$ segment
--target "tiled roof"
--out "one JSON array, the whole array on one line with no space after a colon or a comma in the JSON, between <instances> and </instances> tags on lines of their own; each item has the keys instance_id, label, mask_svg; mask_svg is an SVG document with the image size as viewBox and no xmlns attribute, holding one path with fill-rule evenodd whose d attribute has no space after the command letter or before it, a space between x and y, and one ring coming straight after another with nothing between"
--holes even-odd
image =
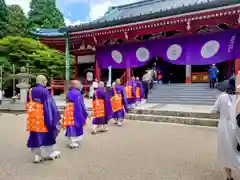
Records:
<instances>
[{"instance_id":1,"label":"tiled roof","mask_svg":"<svg viewBox=\"0 0 240 180\"><path fill-rule=\"evenodd\" d=\"M64 35L61 33L66 32L72 32L88 30L114 26L119 25L137 22L157 18L164 17L197 11L216 8L239 3L239 0L145 0L127 5L118 6L114 7L110 7L107 13L103 17L89 23L61 28L55 32L49 32L49 33L45 30L41 30L42 33L38 33L39 36L46 36L43 34L48 34L47 36L55 36Z\"/></svg>"},{"instance_id":2,"label":"tiled roof","mask_svg":"<svg viewBox=\"0 0 240 180\"><path fill-rule=\"evenodd\" d=\"M61 30L59 29L43 29L39 28L34 31L31 31L32 34L36 36L43 37L63 37L64 35L64 33L59 31Z\"/></svg>"}]
</instances>

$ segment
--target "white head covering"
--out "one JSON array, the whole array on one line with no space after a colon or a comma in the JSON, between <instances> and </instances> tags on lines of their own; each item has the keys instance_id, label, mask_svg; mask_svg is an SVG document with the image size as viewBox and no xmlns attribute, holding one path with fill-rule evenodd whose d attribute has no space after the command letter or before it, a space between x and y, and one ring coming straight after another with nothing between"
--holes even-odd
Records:
<instances>
[{"instance_id":1,"label":"white head covering","mask_svg":"<svg viewBox=\"0 0 240 180\"><path fill-rule=\"evenodd\" d=\"M98 88L98 83L97 82L93 82L92 86L94 87L92 88Z\"/></svg>"},{"instance_id":2,"label":"white head covering","mask_svg":"<svg viewBox=\"0 0 240 180\"><path fill-rule=\"evenodd\" d=\"M111 87L111 83L109 81L106 86L109 87Z\"/></svg>"}]
</instances>

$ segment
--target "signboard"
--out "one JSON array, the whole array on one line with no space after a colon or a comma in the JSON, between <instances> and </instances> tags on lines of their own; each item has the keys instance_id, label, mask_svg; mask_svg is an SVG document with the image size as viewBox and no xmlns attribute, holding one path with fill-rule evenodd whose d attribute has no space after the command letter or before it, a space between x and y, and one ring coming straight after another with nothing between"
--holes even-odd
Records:
<instances>
[{"instance_id":1,"label":"signboard","mask_svg":"<svg viewBox=\"0 0 240 180\"><path fill-rule=\"evenodd\" d=\"M78 64L93 63L95 63L95 55L87 55L83 56L78 56Z\"/></svg>"}]
</instances>

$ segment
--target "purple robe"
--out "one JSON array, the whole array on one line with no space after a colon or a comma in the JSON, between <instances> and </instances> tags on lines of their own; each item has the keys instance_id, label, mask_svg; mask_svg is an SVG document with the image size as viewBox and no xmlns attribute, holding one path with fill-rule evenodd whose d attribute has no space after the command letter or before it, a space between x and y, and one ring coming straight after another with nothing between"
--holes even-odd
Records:
<instances>
[{"instance_id":1,"label":"purple robe","mask_svg":"<svg viewBox=\"0 0 240 180\"><path fill-rule=\"evenodd\" d=\"M93 118L92 124L97 125L101 125L108 124L108 122L112 117L112 110L110 98L109 93L106 92L105 88L97 88L95 92L96 92L96 94L99 99L103 99L104 100L105 116L100 118ZM95 94L94 92L93 99L94 101L96 98Z\"/></svg>"},{"instance_id":2,"label":"purple robe","mask_svg":"<svg viewBox=\"0 0 240 180\"><path fill-rule=\"evenodd\" d=\"M144 90L142 84L140 80L136 80L136 87L139 87L140 89L140 98L136 98L136 101L141 101L141 99L144 99Z\"/></svg>"},{"instance_id":3,"label":"purple robe","mask_svg":"<svg viewBox=\"0 0 240 180\"><path fill-rule=\"evenodd\" d=\"M28 148L38 148L42 146L51 146L55 144L56 144L56 138L58 135L60 131L61 127L60 121L61 117L57 107L53 98L49 92L47 88L40 84L37 84L36 87L32 88L32 97L33 101L35 101L39 102L43 104L44 122L45 125L48 130L48 132L41 132L43 133L35 132L30 132L29 138L27 144ZM28 91L27 98L27 102L29 102L29 93Z\"/></svg>"},{"instance_id":4,"label":"purple robe","mask_svg":"<svg viewBox=\"0 0 240 180\"><path fill-rule=\"evenodd\" d=\"M124 119L125 115L125 114L128 110L128 105L127 98L125 93L124 86L120 85L116 85L115 87L116 91L117 94L121 94L122 98L122 102L124 106L121 110L114 112L113 113L112 117L116 119ZM112 96L114 96L114 92L112 89Z\"/></svg>"},{"instance_id":5,"label":"purple robe","mask_svg":"<svg viewBox=\"0 0 240 180\"><path fill-rule=\"evenodd\" d=\"M129 80L128 82L127 80L126 86L132 86L132 98L128 98L128 100L127 98L128 104L132 104L136 103L136 82L133 80Z\"/></svg>"},{"instance_id":6,"label":"purple robe","mask_svg":"<svg viewBox=\"0 0 240 180\"><path fill-rule=\"evenodd\" d=\"M86 123L86 122L88 115L87 111L85 106L84 99L80 91L75 88L72 88L69 92L67 96L67 102L71 102L74 103L74 113L73 111L74 119L74 126L68 126L66 129L66 131L65 136L70 137L78 137L83 135L83 128Z\"/></svg>"}]
</instances>

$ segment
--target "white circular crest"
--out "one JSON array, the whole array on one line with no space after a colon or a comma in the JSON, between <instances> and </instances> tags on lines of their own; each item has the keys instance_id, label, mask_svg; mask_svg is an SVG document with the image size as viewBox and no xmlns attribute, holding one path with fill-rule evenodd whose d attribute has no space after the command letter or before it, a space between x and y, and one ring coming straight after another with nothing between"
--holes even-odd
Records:
<instances>
[{"instance_id":1,"label":"white circular crest","mask_svg":"<svg viewBox=\"0 0 240 180\"><path fill-rule=\"evenodd\" d=\"M167 55L168 59L174 61L172 60L177 60L182 54L182 48L181 46L177 44L174 44L170 46L167 51Z\"/></svg>"},{"instance_id":2,"label":"white circular crest","mask_svg":"<svg viewBox=\"0 0 240 180\"><path fill-rule=\"evenodd\" d=\"M136 55L137 59L141 62L144 62L148 60L150 56L150 54L147 48L142 47L140 48L136 51Z\"/></svg>"},{"instance_id":3,"label":"white circular crest","mask_svg":"<svg viewBox=\"0 0 240 180\"><path fill-rule=\"evenodd\" d=\"M210 58L217 54L217 52L218 52L220 48L220 44L219 42L215 40L211 40L204 44L201 50L201 55L202 57L208 59L206 58Z\"/></svg>"},{"instance_id":4,"label":"white circular crest","mask_svg":"<svg viewBox=\"0 0 240 180\"><path fill-rule=\"evenodd\" d=\"M111 54L112 57L115 62L119 64L121 63L123 59L122 55L119 51L115 50L113 50Z\"/></svg>"}]
</instances>

